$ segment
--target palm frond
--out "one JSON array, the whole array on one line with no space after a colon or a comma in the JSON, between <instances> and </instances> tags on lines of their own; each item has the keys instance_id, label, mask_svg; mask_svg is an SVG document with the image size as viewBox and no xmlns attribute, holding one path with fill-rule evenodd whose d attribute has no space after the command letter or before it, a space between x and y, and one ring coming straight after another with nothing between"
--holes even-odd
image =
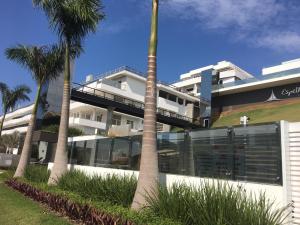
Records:
<instances>
[{"instance_id":1,"label":"palm frond","mask_svg":"<svg viewBox=\"0 0 300 225\"><path fill-rule=\"evenodd\" d=\"M3 111L6 112L6 110L10 109L14 109L19 102L25 101L29 101L30 99L28 95L31 91L29 87L25 85L21 85L14 87L16 88L10 89L5 83L1 83L0 81L0 92L2 97L2 101Z\"/></svg>"},{"instance_id":2,"label":"palm frond","mask_svg":"<svg viewBox=\"0 0 300 225\"><path fill-rule=\"evenodd\" d=\"M63 69L64 61L63 50L56 45L48 46L32 46L18 45L15 47L6 49L5 53L8 59L12 60L18 63L30 71L32 75L34 80L40 85L49 80L55 79Z\"/></svg>"},{"instance_id":3,"label":"palm frond","mask_svg":"<svg viewBox=\"0 0 300 225\"><path fill-rule=\"evenodd\" d=\"M100 0L33 0L34 5L43 9L50 22L50 27L57 32L60 38L63 43L68 42L71 46L75 46L81 43L84 37L90 32L95 32L97 27L98 22L104 18L103 8L102 4Z\"/></svg>"},{"instance_id":4,"label":"palm frond","mask_svg":"<svg viewBox=\"0 0 300 225\"><path fill-rule=\"evenodd\" d=\"M31 90L28 86L24 85L21 85L17 86L13 89L10 91L10 95L8 96L7 103L8 108L14 109L19 102L25 101L29 101L30 99L28 95L31 91Z\"/></svg>"}]
</instances>

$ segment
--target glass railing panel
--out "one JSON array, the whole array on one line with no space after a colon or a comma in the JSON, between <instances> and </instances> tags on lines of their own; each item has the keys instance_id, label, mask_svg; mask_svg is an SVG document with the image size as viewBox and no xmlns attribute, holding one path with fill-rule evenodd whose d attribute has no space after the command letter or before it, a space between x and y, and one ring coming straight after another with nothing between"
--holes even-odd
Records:
<instances>
[{"instance_id":1,"label":"glass railing panel","mask_svg":"<svg viewBox=\"0 0 300 225\"><path fill-rule=\"evenodd\" d=\"M157 137L158 165L159 171L163 173L232 180L257 182L261 183L278 184L282 184L281 166L280 127L276 122L271 124L253 125L245 127L239 126L228 128L198 130L189 132L169 133L159 133ZM128 137L106 138L95 140L75 142L69 144L69 162L73 164L94 166L123 169L138 170L140 165L140 157L142 146L142 135Z\"/></svg>"}]
</instances>

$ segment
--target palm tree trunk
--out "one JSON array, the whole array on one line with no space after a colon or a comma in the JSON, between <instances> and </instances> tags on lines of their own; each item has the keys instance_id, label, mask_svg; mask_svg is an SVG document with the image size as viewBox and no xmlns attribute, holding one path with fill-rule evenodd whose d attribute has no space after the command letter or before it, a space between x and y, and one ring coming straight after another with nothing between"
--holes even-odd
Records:
<instances>
[{"instance_id":1,"label":"palm tree trunk","mask_svg":"<svg viewBox=\"0 0 300 225\"><path fill-rule=\"evenodd\" d=\"M146 197L148 195L157 195L158 176L159 177L158 167L157 144L156 118L157 104L156 77L156 69L157 71L156 62L157 40L158 18L158 8L159 0L153 0L152 7L151 33L149 46L148 63L148 75L146 85L145 105L144 116L144 125L142 145L140 170L137 187L133 201L132 205L132 209L139 210L147 204Z\"/></svg>"},{"instance_id":2,"label":"palm tree trunk","mask_svg":"<svg viewBox=\"0 0 300 225\"><path fill-rule=\"evenodd\" d=\"M65 68L63 97L62 104L60 124L59 129L58 142L55 155L54 164L48 182L49 185L56 185L59 179L67 170L67 164L68 160L67 153L67 144L68 134L69 120L70 98L70 82L71 78L70 67L70 51L69 47L71 46L67 42L65 53Z\"/></svg>"},{"instance_id":3,"label":"palm tree trunk","mask_svg":"<svg viewBox=\"0 0 300 225\"><path fill-rule=\"evenodd\" d=\"M6 108L5 110L4 108L4 112L2 120L0 126L0 136L1 138L3 127L3 126L7 112Z\"/></svg>"},{"instance_id":4,"label":"palm tree trunk","mask_svg":"<svg viewBox=\"0 0 300 225\"><path fill-rule=\"evenodd\" d=\"M27 131L24 143L22 150L21 156L19 161L18 166L14 175L14 177L23 177L24 175L25 170L30 160L32 147L32 139L36 124L36 115L37 113L40 96L42 86L43 85L39 84L35 101L34 106L32 113L27 130Z\"/></svg>"}]
</instances>

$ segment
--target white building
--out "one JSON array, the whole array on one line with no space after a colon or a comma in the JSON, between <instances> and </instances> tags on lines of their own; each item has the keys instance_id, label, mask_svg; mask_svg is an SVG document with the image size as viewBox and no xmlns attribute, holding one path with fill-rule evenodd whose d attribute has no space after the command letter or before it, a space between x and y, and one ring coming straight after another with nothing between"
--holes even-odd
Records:
<instances>
[{"instance_id":1,"label":"white building","mask_svg":"<svg viewBox=\"0 0 300 225\"><path fill-rule=\"evenodd\" d=\"M230 62L226 61L218 62L217 64L199 68L191 71L180 76L180 80L169 85L158 81L157 88L157 100L158 114L162 112L172 118L184 117L190 123L197 121L208 127L211 121L210 117L223 111L242 105L269 101L271 96L277 96L281 101L290 98L300 97L300 84L300 59L284 62L279 65L262 69L262 78L257 78ZM88 135L102 135L123 136L137 134L143 130L143 118L134 114L126 113L108 106L104 107L99 107L81 99L71 102L69 125L78 128ZM112 71L108 72L99 76L87 75L85 83L74 86L74 90L81 91L88 94L100 97L124 104L131 102L133 107L143 107L144 101L146 79L144 74L136 71L128 67L122 67ZM8 114L5 120L3 134L8 134L16 131L25 132L30 116L32 106L27 106ZM57 105L61 104L61 100L54 93L61 97L62 87L58 85L49 85L47 97L49 95L49 108L55 106L53 111L57 112ZM166 123L158 122L158 131L170 131L170 126ZM62 83L59 79L58 83Z\"/></svg>"},{"instance_id":2,"label":"white building","mask_svg":"<svg viewBox=\"0 0 300 225\"><path fill-rule=\"evenodd\" d=\"M178 90L182 92L190 94L196 96L200 96L201 73L211 69L215 71L215 78L213 82L216 84L222 84L231 83L239 80L243 80L253 78L253 76L232 63L227 61L222 61L214 65L207 66L196 69L184 74L180 75L180 80L172 84Z\"/></svg>"},{"instance_id":3,"label":"white building","mask_svg":"<svg viewBox=\"0 0 300 225\"><path fill-rule=\"evenodd\" d=\"M123 136L136 134L143 130L143 119L132 115L122 113L109 108L101 108L75 101L71 101L69 123L70 127L75 127L81 129L85 134L90 135L110 133L110 135ZM144 104L144 99L146 80L144 75L127 67L123 67L107 73L98 77L94 78L93 75L88 75L83 89L88 92L104 93L108 96L127 99L124 101L133 101L137 104ZM194 106L199 105L199 98L190 95L179 91L169 85L158 82L157 87L157 103L158 111L164 111L172 114L190 118L194 118ZM25 132L30 118L30 113L32 109L32 105L25 108L19 109L14 112L7 115L4 124L4 129L3 134L13 133L14 131ZM158 131L169 131L171 127L167 124L158 123Z\"/></svg>"}]
</instances>

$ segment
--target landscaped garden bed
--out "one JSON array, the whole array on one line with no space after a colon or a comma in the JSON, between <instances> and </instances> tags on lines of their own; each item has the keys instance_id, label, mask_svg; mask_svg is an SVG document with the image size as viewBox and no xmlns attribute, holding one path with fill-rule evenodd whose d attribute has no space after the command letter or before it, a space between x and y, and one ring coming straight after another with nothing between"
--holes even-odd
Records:
<instances>
[{"instance_id":1,"label":"landscaped garden bed","mask_svg":"<svg viewBox=\"0 0 300 225\"><path fill-rule=\"evenodd\" d=\"M160 186L157 198L148 198L149 206L138 213L129 209L132 201L137 182L134 177L120 177L112 175L105 177L96 176L90 177L79 171L71 171L64 175L59 181L57 186L47 186L47 181L49 174L46 167L34 166L29 166L25 174L25 178L16 180L12 179L7 179L6 184L34 200L46 205L51 209L64 215L75 221L86 224L106 224L121 225L125 224L146 225L245 225L282 225L286 222L285 218L289 215L288 207L275 210L273 204L263 195L256 197L251 197L247 196L242 187L237 190L226 184L217 183L213 184L203 183L202 187L191 187L184 184L176 184L168 189L166 187Z\"/></svg>"}]
</instances>

